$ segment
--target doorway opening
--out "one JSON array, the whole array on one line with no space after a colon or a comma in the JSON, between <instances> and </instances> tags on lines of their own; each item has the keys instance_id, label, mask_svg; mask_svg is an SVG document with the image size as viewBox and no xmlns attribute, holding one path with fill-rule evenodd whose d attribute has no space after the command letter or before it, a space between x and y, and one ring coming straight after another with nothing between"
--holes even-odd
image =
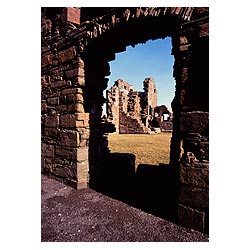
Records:
<instances>
[{"instance_id":1,"label":"doorway opening","mask_svg":"<svg viewBox=\"0 0 250 250\"><path fill-rule=\"evenodd\" d=\"M173 77L173 72L174 58L171 54L172 45L170 36L163 39L150 40L145 44L140 44L133 48L132 46L126 47L126 51L122 53L116 54L116 60L109 62L111 76L110 74L107 90L103 93L106 98L106 103L104 103L102 117L104 122L110 123L114 125L115 129L112 133L108 133L108 147L110 151L110 156L105 164L107 166L105 174L109 186L106 190L106 194L126 202L145 211L161 217L173 220L174 192L171 177L172 175L170 165L170 146L173 127L172 122L173 116L171 105L175 92L175 81ZM163 205L161 199L161 195L167 195L169 202Z\"/></svg>"},{"instance_id":2,"label":"doorway opening","mask_svg":"<svg viewBox=\"0 0 250 250\"><path fill-rule=\"evenodd\" d=\"M116 60L109 62L111 75L109 77L108 87L104 94L106 97L106 102L103 107L103 116L116 127L116 131L109 135L109 147L111 152L134 153L136 156L135 168L140 164L169 164L170 152L170 143L172 131L172 114L171 103L173 99L175 90L175 83L173 77L173 70L174 58L171 54L172 45L170 36L163 39L150 40L144 44L140 44L133 47L128 45L125 52L116 54Z\"/></svg>"}]
</instances>

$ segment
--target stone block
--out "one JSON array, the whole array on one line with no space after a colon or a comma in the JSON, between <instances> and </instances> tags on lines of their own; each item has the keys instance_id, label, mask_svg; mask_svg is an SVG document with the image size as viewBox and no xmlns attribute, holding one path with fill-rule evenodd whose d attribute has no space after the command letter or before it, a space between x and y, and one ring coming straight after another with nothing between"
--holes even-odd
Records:
<instances>
[{"instance_id":1,"label":"stone block","mask_svg":"<svg viewBox=\"0 0 250 250\"><path fill-rule=\"evenodd\" d=\"M76 178L77 171L76 170L73 165L73 162L65 161L61 164L54 164L53 166L52 173L55 175L59 176L61 178L69 179Z\"/></svg>"},{"instance_id":2,"label":"stone block","mask_svg":"<svg viewBox=\"0 0 250 250\"><path fill-rule=\"evenodd\" d=\"M180 47L180 51L188 51L188 50L190 46L190 44L186 44L188 45L181 45Z\"/></svg>"},{"instance_id":3,"label":"stone block","mask_svg":"<svg viewBox=\"0 0 250 250\"><path fill-rule=\"evenodd\" d=\"M76 127L84 127L84 122L82 121L76 121L76 125L75 123Z\"/></svg>"},{"instance_id":4,"label":"stone block","mask_svg":"<svg viewBox=\"0 0 250 250\"><path fill-rule=\"evenodd\" d=\"M82 139L81 137L80 142L80 146L83 147L87 147L89 144L89 139Z\"/></svg>"},{"instance_id":5,"label":"stone block","mask_svg":"<svg viewBox=\"0 0 250 250\"><path fill-rule=\"evenodd\" d=\"M87 161L89 157L87 156L89 156L89 152L88 147L81 147L77 148L77 160L78 162Z\"/></svg>"},{"instance_id":6,"label":"stone block","mask_svg":"<svg viewBox=\"0 0 250 250\"><path fill-rule=\"evenodd\" d=\"M186 166L184 164L180 164L180 181L182 185L186 185L196 187L209 188L209 173L208 169L204 168L198 168Z\"/></svg>"},{"instance_id":7,"label":"stone block","mask_svg":"<svg viewBox=\"0 0 250 250\"><path fill-rule=\"evenodd\" d=\"M59 88L63 87L67 85L67 82L63 80L58 80L60 81L56 81L52 83L51 84L51 88Z\"/></svg>"},{"instance_id":8,"label":"stone block","mask_svg":"<svg viewBox=\"0 0 250 250\"><path fill-rule=\"evenodd\" d=\"M78 94L76 93L82 94L83 92L82 88L66 88L68 89L64 89L62 92L63 95L72 94Z\"/></svg>"},{"instance_id":9,"label":"stone block","mask_svg":"<svg viewBox=\"0 0 250 250\"><path fill-rule=\"evenodd\" d=\"M198 111L195 111L191 112L181 112L180 115L180 129L182 133L195 133L206 134L208 133L209 123L209 113L207 112Z\"/></svg>"},{"instance_id":10,"label":"stone block","mask_svg":"<svg viewBox=\"0 0 250 250\"><path fill-rule=\"evenodd\" d=\"M67 108L68 112L79 113L83 113L84 111L83 104L81 103L76 103L74 104L69 104Z\"/></svg>"},{"instance_id":11,"label":"stone block","mask_svg":"<svg viewBox=\"0 0 250 250\"><path fill-rule=\"evenodd\" d=\"M180 36L180 45L183 45L188 43L188 41L187 37L183 36Z\"/></svg>"},{"instance_id":12,"label":"stone block","mask_svg":"<svg viewBox=\"0 0 250 250\"><path fill-rule=\"evenodd\" d=\"M79 120L80 120L84 121L85 125L89 123L89 113L77 113L76 115L76 119Z\"/></svg>"},{"instance_id":13,"label":"stone block","mask_svg":"<svg viewBox=\"0 0 250 250\"><path fill-rule=\"evenodd\" d=\"M209 206L209 191L208 189L204 189L188 187L181 187L180 189L179 200L181 204L184 204L188 206L202 208L208 208Z\"/></svg>"},{"instance_id":14,"label":"stone block","mask_svg":"<svg viewBox=\"0 0 250 250\"><path fill-rule=\"evenodd\" d=\"M52 64L52 55L50 54L48 55L42 56L41 61L41 66L44 67Z\"/></svg>"},{"instance_id":15,"label":"stone block","mask_svg":"<svg viewBox=\"0 0 250 250\"><path fill-rule=\"evenodd\" d=\"M59 97L51 97L53 98L48 98L47 101L49 105L58 105L59 103Z\"/></svg>"},{"instance_id":16,"label":"stone block","mask_svg":"<svg viewBox=\"0 0 250 250\"><path fill-rule=\"evenodd\" d=\"M55 147L55 156L57 156L61 158L65 158L64 159L76 161L77 159L77 149L75 148L68 147L57 145Z\"/></svg>"},{"instance_id":17,"label":"stone block","mask_svg":"<svg viewBox=\"0 0 250 250\"><path fill-rule=\"evenodd\" d=\"M72 22L70 23L78 24L79 26L80 22L80 9L78 8L67 7L65 8L64 8L61 14L61 19L63 23L68 22Z\"/></svg>"},{"instance_id":18,"label":"stone block","mask_svg":"<svg viewBox=\"0 0 250 250\"><path fill-rule=\"evenodd\" d=\"M42 101L41 104L41 112L46 112L47 110L47 105L46 101Z\"/></svg>"},{"instance_id":19,"label":"stone block","mask_svg":"<svg viewBox=\"0 0 250 250\"><path fill-rule=\"evenodd\" d=\"M63 104L64 105L60 105L56 106L56 109L58 113L65 112L69 109L68 108L67 105Z\"/></svg>"},{"instance_id":20,"label":"stone block","mask_svg":"<svg viewBox=\"0 0 250 250\"><path fill-rule=\"evenodd\" d=\"M48 164L53 164L54 162L54 158L46 158L48 157L44 158L45 159L45 163Z\"/></svg>"},{"instance_id":21,"label":"stone block","mask_svg":"<svg viewBox=\"0 0 250 250\"><path fill-rule=\"evenodd\" d=\"M181 81L184 83L188 81L188 68L182 68L181 73Z\"/></svg>"},{"instance_id":22,"label":"stone block","mask_svg":"<svg viewBox=\"0 0 250 250\"><path fill-rule=\"evenodd\" d=\"M84 161L80 162L75 162L74 165L75 169L76 167L77 177L78 182L80 181L84 181L88 180L89 169L89 165L88 161Z\"/></svg>"},{"instance_id":23,"label":"stone block","mask_svg":"<svg viewBox=\"0 0 250 250\"><path fill-rule=\"evenodd\" d=\"M45 126L48 127L57 127L59 124L59 116L55 115L49 115L45 117Z\"/></svg>"},{"instance_id":24,"label":"stone block","mask_svg":"<svg viewBox=\"0 0 250 250\"><path fill-rule=\"evenodd\" d=\"M71 128L84 127L84 121L80 120L76 120L76 114L64 114L66 115L61 115L60 118L60 125L64 128Z\"/></svg>"},{"instance_id":25,"label":"stone block","mask_svg":"<svg viewBox=\"0 0 250 250\"><path fill-rule=\"evenodd\" d=\"M78 76L85 76L85 73L84 68L80 67L78 69Z\"/></svg>"},{"instance_id":26,"label":"stone block","mask_svg":"<svg viewBox=\"0 0 250 250\"><path fill-rule=\"evenodd\" d=\"M49 98L51 98L54 97L52 98L58 97L59 99L60 93L61 95L60 91L56 91L56 92L51 93Z\"/></svg>"},{"instance_id":27,"label":"stone block","mask_svg":"<svg viewBox=\"0 0 250 250\"><path fill-rule=\"evenodd\" d=\"M83 76L78 76L77 79L77 84L84 86L85 86L85 77Z\"/></svg>"},{"instance_id":28,"label":"stone block","mask_svg":"<svg viewBox=\"0 0 250 250\"><path fill-rule=\"evenodd\" d=\"M64 114L66 115L61 115L60 118L60 125L64 128L75 127L76 125L76 119L74 114Z\"/></svg>"},{"instance_id":29,"label":"stone block","mask_svg":"<svg viewBox=\"0 0 250 250\"><path fill-rule=\"evenodd\" d=\"M76 130L78 130L80 134L80 138L81 142L83 140L88 140L90 135L90 130L86 128L79 128Z\"/></svg>"},{"instance_id":30,"label":"stone block","mask_svg":"<svg viewBox=\"0 0 250 250\"><path fill-rule=\"evenodd\" d=\"M52 145L48 145L44 143L42 143L41 146L41 155L44 157L54 157L54 146Z\"/></svg>"},{"instance_id":31,"label":"stone block","mask_svg":"<svg viewBox=\"0 0 250 250\"><path fill-rule=\"evenodd\" d=\"M59 144L64 146L75 147L79 146L80 141L79 132L78 132L74 130L63 130L65 131L60 131L60 140Z\"/></svg>"},{"instance_id":32,"label":"stone block","mask_svg":"<svg viewBox=\"0 0 250 250\"><path fill-rule=\"evenodd\" d=\"M67 97L68 101L70 102L77 103L75 102L83 103L83 95L81 94L68 94Z\"/></svg>"},{"instance_id":33,"label":"stone block","mask_svg":"<svg viewBox=\"0 0 250 250\"><path fill-rule=\"evenodd\" d=\"M178 214L178 220L180 225L185 226L183 227L191 228L204 233L205 227L205 212L202 212L192 208L184 206L180 204L179 203Z\"/></svg>"},{"instance_id":34,"label":"stone block","mask_svg":"<svg viewBox=\"0 0 250 250\"><path fill-rule=\"evenodd\" d=\"M73 69L66 71L65 72L65 78L70 79L78 76L78 69L76 68L77 69Z\"/></svg>"},{"instance_id":35,"label":"stone block","mask_svg":"<svg viewBox=\"0 0 250 250\"><path fill-rule=\"evenodd\" d=\"M44 130L43 135L46 136L54 138L57 138L59 135L58 129L53 127L45 127Z\"/></svg>"},{"instance_id":36,"label":"stone block","mask_svg":"<svg viewBox=\"0 0 250 250\"><path fill-rule=\"evenodd\" d=\"M58 56L59 60L60 63L67 62L65 61L72 60L76 55L76 50L74 46L72 47L71 47L65 50L58 52Z\"/></svg>"}]
</instances>

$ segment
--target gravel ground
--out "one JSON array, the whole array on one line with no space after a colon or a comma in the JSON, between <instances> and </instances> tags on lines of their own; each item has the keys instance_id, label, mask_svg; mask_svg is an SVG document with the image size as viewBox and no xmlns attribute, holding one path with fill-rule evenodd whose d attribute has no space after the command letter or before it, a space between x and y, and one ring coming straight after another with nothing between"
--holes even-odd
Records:
<instances>
[{"instance_id":1,"label":"gravel ground","mask_svg":"<svg viewBox=\"0 0 250 250\"><path fill-rule=\"evenodd\" d=\"M76 190L57 181L46 176L42 176L41 221L42 226L41 231L41 241L46 242L137 242L207 242L209 238L205 235L195 231L189 230L125 204L88 188L80 190Z\"/></svg>"}]
</instances>

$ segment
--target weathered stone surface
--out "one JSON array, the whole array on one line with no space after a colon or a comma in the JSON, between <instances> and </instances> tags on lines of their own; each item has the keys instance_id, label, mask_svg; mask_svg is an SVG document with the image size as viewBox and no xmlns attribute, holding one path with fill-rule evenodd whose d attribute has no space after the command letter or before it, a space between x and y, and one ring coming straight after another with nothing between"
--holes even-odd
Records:
<instances>
[{"instance_id":1,"label":"weathered stone surface","mask_svg":"<svg viewBox=\"0 0 250 250\"><path fill-rule=\"evenodd\" d=\"M85 86L85 77L81 76L78 76L77 79L77 84L84 86Z\"/></svg>"},{"instance_id":2,"label":"weathered stone surface","mask_svg":"<svg viewBox=\"0 0 250 250\"><path fill-rule=\"evenodd\" d=\"M186 133L193 133L206 134L208 133L209 121L209 114L208 112L194 111L192 112L181 112L180 115L180 128L181 132Z\"/></svg>"},{"instance_id":3,"label":"weathered stone surface","mask_svg":"<svg viewBox=\"0 0 250 250\"><path fill-rule=\"evenodd\" d=\"M197 187L208 188L209 186L209 174L208 169L203 168L187 167L185 165L181 164L180 167L180 180L181 184L186 185Z\"/></svg>"},{"instance_id":4,"label":"weathered stone surface","mask_svg":"<svg viewBox=\"0 0 250 250\"><path fill-rule=\"evenodd\" d=\"M59 134L59 132L57 128L53 127L45 127L44 132L44 134L42 135L54 138L57 138Z\"/></svg>"},{"instance_id":5,"label":"weathered stone surface","mask_svg":"<svg viewBox=\"0 0 250 250\"><path fill-rule=\"evenodd\" d=\"M187 82L188 78L188 68L182 68L181 80L183 83Z\"/></svg>"},{"instance_id":6,"label":"weathered stone surface","mask_svg":"<svg viewBox=\"0 0 250 250\"><path fill-rule=\"evenodd\" d=\"M201 162L205 160L209 160L209 147L208 136L202 136L198 133L186 133L186 134L183 140L183 146L185 154L186 161L192 165L196 162L199 161Z\"/></svg>"},{"instance_id":7,"label":"weathered stone surface","mask_svg":"<svg viewBox=\"0 0 250 250\"><path fill-rule=\"evenodd\" d=\"M76 119L79 120L85 121L84 122L84 124L87 125L89 124L89 113L77 113L76 115Z\"/></svg>"},{"instance_id":8,"label":"weathered stone surface","mask_svg":"<svg viewBox=\"0 0 250 250\"><path fill-rule=\"evenodd\" d=\"M85 161L89 159L89 152L88 147L81 147L77 148L77 161L80 162Z\"/></svg>"},{"instance_id":9,"label":"weathered stone surface","mask_svg":"<svg viewBox=\"0 0 250 250\"><path fill-rule=\"evenodd\" d=\"M41 104L41 112L46 112L47 110L47 105L46 101L42 101Z\"/></svg>"},{"instance_id":10,"label":"weathered stone surface","mask_svg":"<svg viewBox=\"0 0 250 250\"><path fill-rule=\"evenodd\" d=\"M209 204L209 193L208 189L204 189L188 187L181 187L180 190L179 200L181 204L182 204L193 207L208 208Z\"/></svg>"},{"instance_id":11,"label":"weathered stone surface","mask_svg":"<svg viewBox=\"0 0 250 250\"><path fill-rule=\"evenodd\" d=\"M55 147L55 155L62 158L63 159L73 160L76 161L77 159L77 150L76 148L68 147L57 145Z\"/></svg>"},{"instance_id":12,"label":"weathered stone surface","mask_svg":"<svg viewBox=\"0 0 250 250\"><path fill-rule=\"evenodd\" d=\"M51 88L60 88L66 86L67 86L67 84L65 80L61 80L51 83Z\"/></svg>"},{"instance_id":13,"label":"weathered stone surface","mask_svg":"<svg viewBox=\"0 0 250 250\"><path fill-rule=\"evenodd\" d=\"M80 88L66 88L68 89L64 89L62 92L62 95L66 94L64 95L69 94L74 94L78 93L82 94L83 92L84 91Z\"/></svg>"},{"instance_id":14,"label":"weathered stone surface","mask_svg":"<svg viewBox=\"0 0 250 250\"><path fill-rule=\"evenodd\" d=\"M67 111L71 113L73 112L74 113L83 113L84 111L84 109L83 104L79 103L74 103L76 104L69 104L67 107Z\"/></svg>"},{"instance_id":15,"label":"weathered stone surface","mask_svg":"<svg viewBox=\"0 0 250 250\"><path fill-rule=\"evenodd\" d=\"M53 164L52 165L51 171L54 175L59 176L63 178L68 179L76 178L77 174L77 170L75 169L74 164L73 162L65 161L64 161L60 163L56 163L56 162Z\"/></svg>"},{"instance_id":16,"label":"weathered stone surface","mask_svg":"<svg viewBox=\"0 0 250 250\"><path fill-rule=\"evenodd\" d=\"M77 180L80 182L84 181L88 181L89 177L89 164L87 160L84 161L75 163L76 165L75 167L77 171Z\"/></svg>"},{"instance_id":17,"label":"weathered stone surface","mask_svg":"<svg viewBox=\"0 0 250 250\"><path fill-rule=\"evenodd\" d=\"M180 203L178 211L178 215L179 223L183 226L197 230L201 232L204 232L205 228L205 213L182 205Z\"/></svg>"},{"instance_id":18,"label":"weathered stone surface","mask_svg":"<svg viewBox=\"0 0 250 250\"><path fill-rule=\"evenodd\" d=\"M55 115L49 115L45 117L45 126L48 127L57 127L59 124L59 116Z\"/></svg>"},{"instance_id":19,"label":"weathered stone surface","mask_svg":"<svg viewBox=\"0 0 250 250\"><path fill-rule=\"evenodd\" d=\"M72 69L67 71L65 71L65 76L68 80L69 79L80 76L84 76L84 69L79 67L79 68Z\"/></svg>"},{"instance_id":20,"label":"weathered stone surface","mask_svg":"<svg viewBox=\"0 0 250 250\"><path fill-rule=\"evenodd\" d=\"M71 130L62 130L64 131L60 131L60 140L59 144L64 146L75 147L79 146L80 140L79 133L77 131Z\"/></svg>"},{"instance_id":21,"label":"weathered stone surface","mask_svg":"<svg viewBox=\"0 0 250 250\"><path fill-rule=\"evenodd\" d=\"M61 51L58 52L58 54L59 62L62 63L69 60L73 59L76 55L76 51L75 47L71 47L65 50Z\"/></svg>"},{"instance_id":22,"label":"weathered stone surface","mask_svg":"<svg viewBox=\"0 0 250 250\"><path fill-rule=\"evenodd\" d=\"M67 105L63 104L61 105L56 106L56 109L58 113L65 112L68 110Z\"/></svg>"},{"instance_id":23,"label":"weathered stone surface","mask_svg":"<svg viewBox=\"0 0 250 250\"><path fill-rule=\"evenodd\" d=\"M60 124L63 128L76 127L76 119L74 114L64 114L66 115L61 115L60 118Z\"/></svg>"},{"instance_id":24,"label":"weathered stone surface","mask_svg":"<svg viewBox=\"0 0 250 250\"><path fill-rule=\"evenodd\" d=\"M52 55L50 54L48 55L46 55L42 57L41 62L41 66L44 67L52 64Z\"/></svg>"},{"instance_id":25,"label":"weathered stone surface","mask_svg":"<svg viewBox=\"0 0 250 250\"><path fill-rule=\"evenodd\" d=\"M80 22L80 8L78 8L66 7L68 8L64 8L62 12L61 18L63 23L68 22L76 24L78 24L79 26Z\"/></svg>"},{"instance_id":26,"label":"weathered stone surface","mask_svg":"<svg viewBox=\"0 0 250 250\"><path fill-rule=\"evenodd\" d=\"M75 102L83 103L83 95L81 94L68 94L67 97L68 102L76 103Z\"/></svg>"},{"instance_id":27,"label":"weathered stone surface","mask_svg":"<svg viewBox=\"0 0 250 250\"><path fill-rule=\"evenodd\" d=\"M41 154L45 157L54 157L54 145L48 145L44 143L42 143L41 146Z\"/></svg>"},{"instance_id":28,"label":"weathered stone surface","mask_svg":"<svg viewBox=\"0 0 250 250\"><path fill-rule=\"evenodd\" d=\"M53 98L49 98L47 99L48 105L58 105L59 103L59 97L51 97Z\"/></svg>"}]
</instances>

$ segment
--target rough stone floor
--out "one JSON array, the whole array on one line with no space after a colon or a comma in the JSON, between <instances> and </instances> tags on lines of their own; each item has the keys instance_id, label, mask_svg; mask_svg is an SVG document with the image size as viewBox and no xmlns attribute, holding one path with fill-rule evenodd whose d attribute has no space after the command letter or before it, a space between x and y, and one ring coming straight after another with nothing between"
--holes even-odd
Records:
<instances>
[{"instance_id":1,"label":"rough stone floor","mask_svg":"<svg viewBox=\"0 0 250 250\"><path fill-rule=\"evenodd\" d=\"M41 216L41 241L44 242L102 242L180 242L184 241L191 242L203 242L208 241L207 236L198 232L189 230L130 206L114 199L108 197L89 188L80 190L76 190L57 181L46 176L42 176Z\"/></svg>"}]
</instances>

